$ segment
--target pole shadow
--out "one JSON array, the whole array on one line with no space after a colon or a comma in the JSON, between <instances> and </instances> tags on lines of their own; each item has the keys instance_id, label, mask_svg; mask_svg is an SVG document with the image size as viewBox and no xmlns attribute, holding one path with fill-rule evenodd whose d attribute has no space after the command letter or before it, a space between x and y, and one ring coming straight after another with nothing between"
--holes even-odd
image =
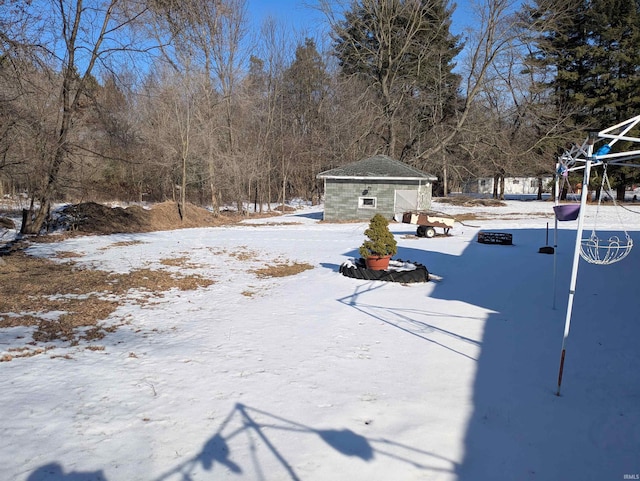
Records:
<instances>
[{"instance_id":1,"label":"pole shadow","mask_svg":"<svg viewBox=\"0 0 640 481\"><path fill-rule=\"evenodd\" d=\"M269 412L240 403L236 403L216 432L205 443L202 449L198 454L158 477L153 481L166 481L171 480L192 481L191 473L200 466L204 471L227 470L239 475L251 476L258 481L270 480L273 473L266 476L258 458L259 450L266 449L266 453L273 458L286 474L278 479L289 479L293 481L302 481L302 477L288 459L288 453L278 445L278 438L273 433L282 431L303 436L314 436L321 440L327 447L344 456L371 462L378 456L386 457L410 464L420 469L435 471L454 472L455 466L448 470L431 466L421 460L432 458L452 462L435 454L383 438L374 439L368 438L349 429L318 429ZM247 439L252 466L241 466L240 460L234 460L229 446L237 437L242 435Z\"/></svg>"}]
</instances>

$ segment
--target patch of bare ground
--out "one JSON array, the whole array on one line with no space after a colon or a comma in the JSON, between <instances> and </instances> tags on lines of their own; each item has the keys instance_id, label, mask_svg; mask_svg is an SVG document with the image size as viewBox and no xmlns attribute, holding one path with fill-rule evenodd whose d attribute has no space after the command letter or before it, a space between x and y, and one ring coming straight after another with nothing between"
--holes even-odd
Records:
<instances>
[{"instance_id":1,"label":"patch of bare ground","mask_svg":"<svg viewBox=\"0 0 640 481\"><path fill-rule=\"evenodd\" d=\"M148 297L170 289L193 290L211 285L214 281L195 274L176 274L161 270L139 269L126 274L118 274L78 267L74 262L60 263L45 259L31 257L21 252L15 252L11 255L2 257L3 265L0 271L0 328L31 326L35 328L29 345L58 341L62 341L72 346L84 341L90 342L101 339L108 333L117 330L118 324L104 322L123 301L133 301L134 297L129 293L136 292L135 301L144 303L144 296L140 298L139 293L146 293ZM24 357L24 353L12 357Z\"/></svg>"},{"instance_id":2,"label":"patch of bare ground","mask_svg":"<svg viewBox=\"0 0 640 481\"><path fill-rule=\"evenodd\" d=\"M473 212L457 213L453 216L457 222L461 222L479 220L488 220L492 219L513 220L521 219L524 217L548 217L552 214L548 212L541 212L537 213L529 212L525 214L520 214L512 212L503 213L499 210L489 212ZM508 205L505 202L497 199L483 198L475 198L463 196L439 198L436 200L440 203L464 207L503 207Z\"/></svg>"},{"instance_id":3,"label":"patch of bare ground","mask_svg":"<svg viewBox=\"0 0 640 481\"><path fill-rule=\"evenodd\" d=\"M135 233L198 227L210 227L234 224L252 217L266 217L274 214L243 215L228 211L217 216L206 210L189 204L181 219L176 203L166 202L147 209L137 206L125 208L113 208L92 202L67 206L57 221L57 229L66 230L66 234L40 237L7 244L0 249L0 330L20 326L33 328L32 339L23 339L24 346L9 348L0 358L0 362L45 353L54 348L46 343L56 342L72 346L99 341L126 322L109 318L120 305L126 302L144 303L158 294L172 289L193 290L211 285L215 281L187 271L201 266L191 263L187 255L171 259L163 259L159 262L173 271L179 267L179 273L164 270L138 269L123 275L81 267L72 261L76 257L81 257L81 253L59 252L56 257L64 262L32 257L23 252L30 242L56 242L69 236L98 234ZM307 264L276 261L272 264L253 272L259 277L280 277L297 274L314 266ZM256 254L243 245L232 252L222 251L216 253L229 255L239 261L253 260ZM114 243L105 248L124 247L143 242L133 240ZM89 344L85 349L100 351L105 347ZM256 292L248 289L242 295L251 296ZM70 358L69 354L49 357Z\"/></svg>"},{"instance_id":4,"label":"patch of bare ground","mask_svg":"<svg viewBox=\"0 0 640 481\"><path fill-rule=\"evenodd\" d=\"M542 217L553 218L553 212L529 212L525 214L515 214L513 213L498 217L502 220L520 220L525 218L538 217Z\"/></svg>"},{"instance_id":5,"label":"patch of bare ground","mask_svg":"<svg viewBox=\"0 0 640 481\"><path fill-rule=\"evenodd\" d=\"M504 220L519 220L523 218L538 217L548 217L552 215L549 213L534 213L532 212L524 214L508 213L504 214L496 213L473 213L470 212L466 213L461 213L455 214L454 218L456 222L464 223L469 221L497 219Z\"/></svg>"},{"instance_id":6,"label":"patch of bare ground","mask_svg":"<svg viewBox=\"0 0 640 481\"><path fill-rule=\"evenodd\" d=\"M479 198L468 197L464 196L455 196L453 197L445 197L437 198L438 203L444 203L452 205L473 207L476 206L488 206L493 207L504 206L508 205L502 201L497 199Z\"/></svg>"},{"instance_id":7,"label":"patch of bare ground","mask_svg":"<svg viewBox=\"0 0 640 481\"><path fill-rule=\"evenodd\" d=\"M172 258L164 258L160 259L159 263L166 266L179 267L187 267L192 268L203 267L191 262L188 256L183 256Z\"/></svg>"},{"instance_id":8,"label":"patch of bare ground","mask_svg":"<svg viewBox=\"0 0 640 481\"><path fill-rule=\"evenodd\" d=\"M277 222L259 223L255 223L245 222L241 225L251 227L263 227L267 226L270 227L279 226L283 226L300 225L303 223L299 222Z\"/></svg>"},{"instance_id":9,"label":"patch of bare ground","mask_svg":"<svg viewBox=\"0 0 640 481\"><path fill-rule=\"evenodd\" d=\"M491 218L487 216L487 215L475 213L459 213L454 216L454 218L457 222L461 222L477 220L485 220Z\"/></svg>"},{"instance_id":10,"label":"patch of bare ground","mask_svg":"<svg viewBox=\"0 0 640 481\"><path fill-rule=\"evenodd\" d=\"M341 220L324 220L324 219L319 221L320 223L327 224L349 224L362 223L369 222L369 220L353 220L349 219Z\"/></svg>"},{"instance_id":11,"label":"patch of bare ground","mask_svg":"<svg viewBox=\"0 0 640 481\"><path fill-rule=\"evenodd\" d=\"M68 251L60 251L56 252L55 257L59 259L65 259L78 258L82 257L82 254L76 252Z\"/></svg>"},{"instance_id":12,"label":"patch of bare ground","mask_svg":"<svg viewBox=\"0 0 640 481\"><path fill-rule=\"evenodd\" d=\"M274 208L275 211L286 212L294 212L295 210L295 208L286 205L280 204Z\"/></svg>"},{"instance_id":13,"label":"patch of bare ground","mask_svg":"<svg viewBox=\"0 0 640 481\"><path fill-rule=\"evenodd\" d=\"M144 242L139 240L135 240L133 241L124 241L116 242L104 247L100 248L100 250L107 250L113 248L121 247L125 247L144 244Z\"/></svg>"},{"instance_id":14,"label":"patch of bare ground","mask_svg":"<svg viewBox=\"0 0 640 481\"><path fill-rule=\"evenodd\" d=\"M227 252L228 255L240 261L248 261L254 259L258 254L254 251L249 250L246 246L240 246L232 252Z\"/></svg>"},{"instance_id":15,"label":"patch of bare ground","mask_svg":"<svg viewBox=\"0 0 640 481\"><path fill-rule=\"evenodd\" d=\"M262 268L250 271L256 275L256 276L261 278L282 277L295 275L315 267L307 263L300 263L296 262L292 263L284 262L278 262L271 265L268 265Z\"/></svg>"}]
</instances>

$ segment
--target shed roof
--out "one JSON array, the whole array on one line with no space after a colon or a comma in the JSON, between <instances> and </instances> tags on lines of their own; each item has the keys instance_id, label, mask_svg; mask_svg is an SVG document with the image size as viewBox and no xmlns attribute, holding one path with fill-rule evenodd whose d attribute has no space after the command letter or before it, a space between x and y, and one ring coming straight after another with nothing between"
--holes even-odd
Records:
<instances>
[{"instance_id":1,"label":"shed roof","mask_svg":"<svg viewBox=\"0 0 640 481\"><path fill-rule=\"evenodd\" d=\"M385 155L376 155L360 161L326 171L317 174L317 178L322 179L342 179L395 180L421 180L436 181L437 177L414 168L402 162Z\"/></svg>"}]
</instances>

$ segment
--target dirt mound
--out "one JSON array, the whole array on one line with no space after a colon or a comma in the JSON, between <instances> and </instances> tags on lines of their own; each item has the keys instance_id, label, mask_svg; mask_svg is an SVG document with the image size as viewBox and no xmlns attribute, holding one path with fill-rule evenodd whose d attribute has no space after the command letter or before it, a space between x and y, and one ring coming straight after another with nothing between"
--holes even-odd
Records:
<instances>
[{"instance_id":1,"label":"dirt mound","mask_svg":"<svg viewBox=\"0 0 640 481\"><path fill-rule=\"evenodd\" d=\"M220 215L216 217L210 211L192 204L187 204L182 219L176 202L165 202L163 203L154 205L148 213L151 230L170 230L180 228L190 228L216 226L234 223L240 220L241 216L233 214Z\"/></svg>"},{"instance_id":2,"label":"dirt mound","mask_svg":"<svg viewBox=\"0 0 640 481\"><path fill-rule=\"evenodd\" d=\"M210 211L188 203L181 219L177 203L167 202L155 205L148 209L137 206L131 206L126 208L116 207L111 207L92 202L66 206L60 213L55 227L70 231L97 234L135 233L186 228L217 226L237 222L234 216L226 215L215 217Z\"/></svg>"},{"instance_id":3,"label":"dirt mound","mask_svg":"<svg viewBox=\"0 0 640 481\"><path fill-rule=\"evenodd\" d=\"M60 215L56 221L55 227L78 232L104 234L134 232L143 232L148 230L149 217L143 209L137 206L124 209L119 207L112 208L104 205L92 202L69 205L60 211Z\"/></svg>"}]
</instances>

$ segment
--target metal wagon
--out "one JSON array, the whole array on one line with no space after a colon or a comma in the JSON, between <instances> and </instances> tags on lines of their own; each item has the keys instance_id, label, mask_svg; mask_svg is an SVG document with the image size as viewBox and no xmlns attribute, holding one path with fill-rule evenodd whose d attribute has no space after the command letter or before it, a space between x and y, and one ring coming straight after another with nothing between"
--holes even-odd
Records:
<instances>
[{"instance_id":1,"label":"metal wagon","mask_svg":"<svg viewBox=\"0 0 640 481\"><path fill-rule=\"evenodd\" d=\"M444 229L444 235L449 235L449 230L454 227L455 219L452 217L437 213L416 211L405 212L402 217L402 223L415 224L419 227L417 227L416 236L431 238L436 235L435 227Z\"/></svg>"}]
</instances>

